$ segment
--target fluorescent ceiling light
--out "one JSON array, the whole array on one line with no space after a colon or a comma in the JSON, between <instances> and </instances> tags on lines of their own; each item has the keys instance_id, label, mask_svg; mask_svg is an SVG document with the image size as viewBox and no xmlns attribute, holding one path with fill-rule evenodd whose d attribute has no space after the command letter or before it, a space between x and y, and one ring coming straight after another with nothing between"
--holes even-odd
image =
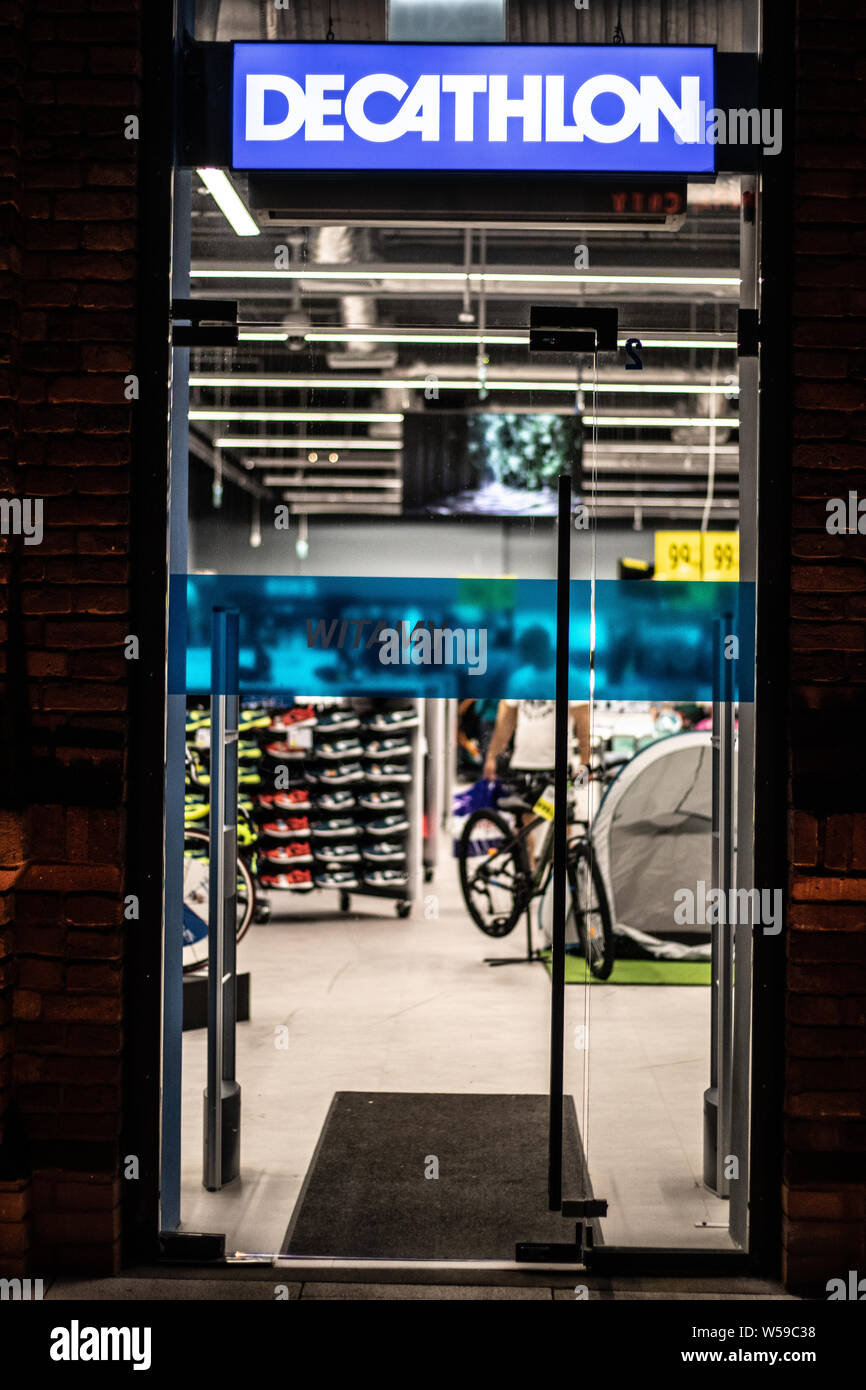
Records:
<instances>
[{"instance_id":1,"label":"fluorescent ceiling light","mask_svg":"<svg viewBox=\"0 0 866 1390\"><path fill-rule=\"evenodd\" d=\"M506 345L525 346L529 344L529 335L506 334L488 335L469 334L377 332L373 334L362 331L325 332L313 331L304 334L305 340L311 342L355 342L422 343L448 345L455 344L480 345ZM639 335L632 336L639 336L643 348L691 348L703 350L734 350L738 347L736 341L668 339L643 337ZM240 333L240 337L255 337L268 338L267 334L256 335ZM618 346L624 346L628 339L622 336L618 341ZM288 335L273 335L284 339Z\"/></svg>"},{"instance_id":2,"label":"fluorescent ceiling light","mask_svg":"<svg viewBox=\"0 0 866 1390\"><path fill-rule=\"evenodd\" d=\"M483 382L476 378L454 379L436 379L439 390L470 390L484 387L488 392L499 391L574 393L579 390L589 393L640 394L734 394L738 388L732 384L688 383L650 383L574 381L506 380L487 377ZM190 376L189 384L196 387L225 386L260 389L380 389L425 390L430 385L426 378L404 379L353 377L242 377L220 374Z\"/></svg>"},{"instance_id":3,"label":"fluorescent ceiling light","mask_svg":"<svg viewBox=\"0 0 866 1390\"><path fill-rule=\"evenodd\" d=\"M268 437L263 436L246 438L238 437L221 437L213 441L216 448L245 448L249 449L264 448L328 450L340 451L349 449L398 450L402 449L402 441L396 441L352 438L348 437L325 439L309 439L282 437Z\"/></svg>"},{"instance_id":4,"label":"fluorescent ceiling light","mask_svg":"<svg viewBox=\"0 0 866 1390\"><path fill-rule=\"evenodd\" d=\"M569 274L493 271L484 272L409 270L376 266L365 269L353 269L340 267L318 270L288 268L283 270L234 268L200 268L189 271L192 279L263 279L332 280L393 281L416 282L546 283L567 285L590 284L713 286L740 287L739 275L632 275L615 272Z\"/></svg>"},{"instance_id":5,"label":"fluorescent ceiling light","mask_svg":"<svg viewBox=\"0 0 866 1390\"><path fill-rule=\"evenodd\" d=\"M254 421L311 422L319 421L328 423L347 422L401 423L404 419L403 413L364 411L352 412L257 410L205 409L195 408L188 411L188 418L192 421Z\"/></svg>"},{"instance_id":6,"label":"fluorescent ceiling light","mask_svg":"<svg viewBox=\"0 0 866 1390\"><path fill-rule=\"evenodd\" d=\"M287 332L267 331L239 331L239 340L244 341L265 341L284 342L288 340L289 335Z\"/></svg>"},{"instance_id":7,"label":"fluorescent ceiling light","mask_svg":"<svg viewBox=\"0 0 866 1390\"><path fill-rule=\"evenodd\" d=\"M243 237L260 235L261 230L252 217L223 170L215 168L198 168L197 173L237 235Z\"/></svg>"},{"instance_id":8,"label":"fluorescent ceiling light","mask_svg":"<svg viewBox=\"0 0 866 1390\"><path fill-rule=\"evenodd\" d=\"M583 424L603 428L660 428L669 429L682 427L701 428L725 428L738 427L738 417L726 417L710 419L706 418L682 418L674 416L658 417L583 415Z\"/></svg>"}]
</instances>

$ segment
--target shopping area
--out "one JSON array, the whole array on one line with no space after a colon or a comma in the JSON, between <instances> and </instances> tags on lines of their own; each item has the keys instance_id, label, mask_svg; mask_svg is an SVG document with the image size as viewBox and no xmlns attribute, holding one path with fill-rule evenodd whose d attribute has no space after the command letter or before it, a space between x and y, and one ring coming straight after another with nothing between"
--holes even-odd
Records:
<instances>
[{"instance_id":1,"label":"shopping area","mask_svg":"<svg viewBox=\"0 0 866 1390\"><path fill-rule=\"evenodd\" d=\"M569 1268L606 1252L689 1251L697 1259L749 1251L757 362L745 336L758 294L756 223L760 179L720 147L693 173L670 159L652 176L642 164L603 180L377 180L212 155L175 173L175 299L190 302L189 329L175 339L172 422L172 573L166 770L166 942L163 1022L162 1230L223 1235L227 1258L273 1261L288 1268ZM297 52L260 39L248 6L222 5L214 28L197 36L230 51L245 73L282 69L285 95ZM742 5L700 6L708 32L700 41L744 57L754 16ZM510 42L566 43L530 6L512 6ZM321 41L319 20L294 11L286 40ZM372 87L366 113L372 124L394 114ZM380 39L363 5L352 40ZM591 107L600 123L619 119L606 96ZM329 42L329 62L368 61ZM670 50L700 65L713 50ZM260 123L284 110L263 101Z\"/></svg>"}]
</instances>

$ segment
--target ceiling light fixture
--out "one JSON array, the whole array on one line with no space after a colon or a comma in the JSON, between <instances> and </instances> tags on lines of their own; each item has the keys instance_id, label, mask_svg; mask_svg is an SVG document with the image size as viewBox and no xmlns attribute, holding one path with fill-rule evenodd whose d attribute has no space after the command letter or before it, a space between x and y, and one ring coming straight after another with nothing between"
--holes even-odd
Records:
<instances>
[{"instance_id":1,"label":"ceiling light fixture","mask_svg":"<svg viewBox=\"0 0 866 1390\"><path fill-rule=\"evenodd\" d=\"M260 448L301 449L309 449L392 450L399 450L403 447L401 441L350 438L313 440L282 437L256 436L258 437L228 437L215 439L214 447L233 449L242 448L255 449Z\"/></svg>"},{"instance_id":2,"label":"ceiling light fixture","mask_svg":"<svg viewBox=\"0 0 866 1390\"><path fill-rule=\"evenodd\" d=\"M261 231L223 170L209 167L197 169L197 173L237 235L243 237L260 235Z\"/></svg>"}]
</instances>

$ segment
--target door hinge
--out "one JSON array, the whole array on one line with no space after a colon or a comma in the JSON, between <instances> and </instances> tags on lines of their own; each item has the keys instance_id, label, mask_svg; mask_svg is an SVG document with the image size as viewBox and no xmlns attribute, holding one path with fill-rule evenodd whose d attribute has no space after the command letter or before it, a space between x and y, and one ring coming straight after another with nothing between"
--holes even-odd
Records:
<instances>
[{"instance_id":1,"label":"door hinge","mask_svg":"<svg viewBox=\"0 0 866 1390\"><path fill-rule=\"evenodd\" d=\"M601 307L579 308L569 305L532 305L530 309L530 324L529 345L530 351L584 352L617 351L618 313L617 308Z\"/></svg>"},{"instance_id":2,"label":"door hinge","mask_svg":"<svg viewBox=\"0 0 866 1390\"><path fill-rule=\"evenodd\" d=\"M593 1226L578 1222L575 1227L575 1238L573 1243L561 1242L518 1242L515 1247L515 1260L519 1263L581 1264L585 1262L586 1253L593 1248Z\"/></svg>"},{"instance_id":3,"label":"door hinge","mask_svg":"<svg viewBox=\"0 0 866 1390\"><path fill-rule=\"evenodd\" d=\"M172 328L171 339L173 346L196 347L209 347L232 346L238 344L238 306L236 301L212 300L173 299L171 309Z\"/></svg>"}]
</instances>

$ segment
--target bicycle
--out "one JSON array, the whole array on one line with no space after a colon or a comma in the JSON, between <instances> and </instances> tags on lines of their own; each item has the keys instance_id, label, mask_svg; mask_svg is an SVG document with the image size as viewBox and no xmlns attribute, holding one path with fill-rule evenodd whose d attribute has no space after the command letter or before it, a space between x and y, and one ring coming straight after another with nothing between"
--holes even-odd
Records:
<instances>
[{"instance_id":1,"label":"bicycle","mask_svg":"<svg viewBox=\"0 0 866 1390\"><path fill-rule=\"evenodd\" d=\"M209 832L186 827L184 838L183 972L200 969L208 963L208 948L209 850L210 843ZM237 906L236 942L240 942L247 932L256 910L256 893L254 879L243 857L239 853L236 860L237 878L236 902Z\"/></svg>"},{"instance_id":2,"label":"bicycle","mask_svg":"<svg viewBox=\"0 0 866 1390\"><path fill-rule=\"evenodd\" d=\"M532 819L515 829L501 812L522 816L534 811L544 788L538 785L527 798L516 792L501 798L496 809L479 809L471 813L462 830L458 850L461 889L468 910L474 922L486 935L499 938L510 934L525 911L529 917L531 903L546 891L553 869L553 819L536 811ZM579 834L568 841L567 870L570 905L581 949L593 977L607 980L613 968L615 951L612 921L604 885L593 849L588 821L576 817L570 802L567 808L567 823L583 827ZM533 868L530 852L530 836L542 825L546 830Z\"/></svg>"},{"instance_id":3,"label":"bicycle","mask_svg":"<svg viewBox=\"0 0 866 1390\"><path fill-rule=\"evenodd\" d=\"M204 828L209 816L209 784L200 780L198 767L187 749L186 760L188 783L191 789L185 812L184 847L183 970L187 972L204 968L208 955L209 832ZM249 806L239 802L237 829L237 943L245 936L253 920L260 923L269 920L270 904L257 892L258 832Z\"/></svg>"}]
</instances>

